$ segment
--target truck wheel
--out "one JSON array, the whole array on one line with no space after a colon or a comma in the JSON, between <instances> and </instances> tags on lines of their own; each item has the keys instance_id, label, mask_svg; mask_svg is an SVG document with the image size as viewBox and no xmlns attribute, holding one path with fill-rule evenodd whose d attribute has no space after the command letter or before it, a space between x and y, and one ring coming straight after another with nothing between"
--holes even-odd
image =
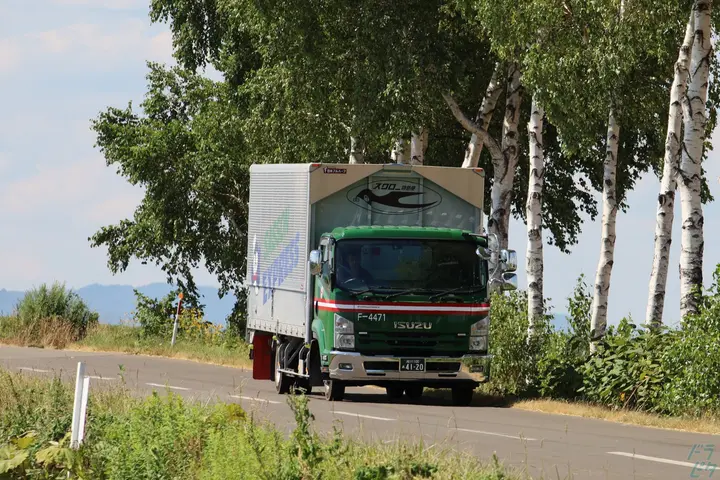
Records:
<instances>
[{"instance_id":1,"label":"truck wheel","mask_svg":"<svg viewBox=\"0 0 720 480\"><path fill-rule=\"evenodd\" d=\"M471 404L473 398L474 392L474 388L470 387L457 387L452 389L452 399L453 405L458 406L467 406Z\"/></svg>"},{"instance_id":2,"label":"truck wheel","mask_svg":"<svg viewBox=\"0 0 720 480\"><path fill-rule=\"evenodd\" d=\"M324 380L325 392L325 396L326 400L331 401L342 401L344 397L345 389L345 385L336 380Z\"/></svg>"},{"instance_id":3,"label":"truck wheel","mask_svg":"<svg viewBox=\"0 0 720 480\"><path fill-rule=\"evenodd\" d=\"M284 351L287 346L286 344L282 344L276 349L275 356L275 382L276 390L278 394L286 394L289 392L292 385L292 378L280 371L280 360L284 355Z\"/></svg>"},{"instance_id":4,"label":"truck wheel","mask_svg":"<svg viewBox=\"0 0 720 480\"><path fill-rule=\"evenodd\" d=\"M419 399L422 395L424 390L423 386L416 385L412 385L405 388L405 395L409 398L414 400Z\"/></svg>"},{"instance_id":5,"label":"truck wheel","mask_svg":"<svg viewBox=\"0 0 720 480\"><path fill-rule=\"evenodd\" d=\"M394 385L392 386L387 386L386 388L386 392L387 396L393 399L398 399L402 397L404 391L402 386L398 386Z\"/></svg>"}]
</instances>

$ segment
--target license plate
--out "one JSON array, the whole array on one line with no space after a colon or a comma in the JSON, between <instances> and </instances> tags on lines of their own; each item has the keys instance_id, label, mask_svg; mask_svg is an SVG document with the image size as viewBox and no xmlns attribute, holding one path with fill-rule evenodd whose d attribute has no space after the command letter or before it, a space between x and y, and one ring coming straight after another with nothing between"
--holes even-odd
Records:
<instances>
[{"instance_id":1,"label":"license plate","mask_svg":"<svg viewBox=\"0 0 720 480\"><path fill-rule=\"evenodd\" d=\"M413 359L410 358L406 359L400 359L400 371L421 372L425 372L425 359Z\"/></svg>"}]
</instances>

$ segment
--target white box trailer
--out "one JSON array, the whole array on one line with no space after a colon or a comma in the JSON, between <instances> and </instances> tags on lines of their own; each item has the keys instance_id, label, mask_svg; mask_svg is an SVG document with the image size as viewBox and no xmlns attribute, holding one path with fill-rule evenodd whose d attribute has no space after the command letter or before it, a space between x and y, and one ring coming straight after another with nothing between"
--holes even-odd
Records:
<instances>
[{"instance_id":1,"label":"white box trailer","mask_svg":"<svg viewBox=\"0 0 720 480\"><path fill-rule=\"evenodd\" d=\"M483 169L387 164L253 164L250 169L247 282L248 292L248 332L259 331L311 340L312 293L308 259L310 251L316 248L321 235L337 227L386 225L455 228L481 233L483 223L484 173Z\"/></svg>"}]
</instances>

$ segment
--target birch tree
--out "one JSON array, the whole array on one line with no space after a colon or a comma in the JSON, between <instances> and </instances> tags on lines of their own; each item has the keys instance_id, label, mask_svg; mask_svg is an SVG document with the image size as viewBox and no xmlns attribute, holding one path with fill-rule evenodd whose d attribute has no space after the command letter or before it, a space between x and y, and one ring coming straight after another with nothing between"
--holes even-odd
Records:
<instances>
[{"instance_id":1,"label":"birch tree","mask_svg":"<svg viewBox=\"0 0 720 480\"><path fill-rule=\"evenodd\" d=\"M668 269L674 216L675 194L677 187L677 179L680 169L681 146L683 119L682 105L686 100L690 53L693 43L695 10L693 9L688 20L682 45L675 65L673 83L671 89L663 171L658 199L654 253L649 289L649 295L645 322L649 326L659 326L662 322Z\"/></svg>"},{"instance_id":2,"label":"birch tree","mask_svg":"<svg viewBox=\"0 0 720 480\"><path fill-rule=\"evenodd\" d=\"M487 132L491 121L495 111L497 102L502 92L502 83L500 79L502 64L498 62L496 65L474 122L482 129ZM473 132L471 138L468 144L462 166L464 168L473 168L477 167L484 143L482 138Z\"/></svg>"},{"instance_id":3,"label":"birch tree","mask_svg":"<svg viewBox=\"0 0 720 480\"><path fill-rule=\"evenodd\" d=\"M684 115L684 125L683 146L679 171L680 182L682 225L680 265L680 302L681 318L698 312L698 289L702 287L702 273L704 242L702 203L701 199L702 177L702 169L701 164L706 131L706 107L712 46L710 41L712 0L697 0L693 6L695 37L693 43L691 56L690 79L683 107Z\"/></svg>"},{"instance_id":4,"label":"birch tree","mask_svg":"<svg viewBox=\"0 0 720 480\"><path fill-rule=\"evenodd\" d=\"M545 170L543 150L543 121L544 113L541 107L537 104L537 100L533 97L531 116L528 126L530 173L529 172L528 193L526 207L527 229L528 240L526 256L526 268L528 288L528 315L531 330L536 321L544 315L543 276L544 271L542 232L542 208L543 186Z\"/></svg>"}]
</instances>

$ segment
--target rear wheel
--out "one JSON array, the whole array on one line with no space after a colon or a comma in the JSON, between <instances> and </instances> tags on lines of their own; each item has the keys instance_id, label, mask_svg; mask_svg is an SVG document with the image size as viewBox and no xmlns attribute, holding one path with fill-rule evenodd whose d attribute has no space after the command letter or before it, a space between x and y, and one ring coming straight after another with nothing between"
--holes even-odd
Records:
<instances>
[{"instance_id":1,"label":"rear wheel","mask_svg":"<svg viewBox=\"0 0 720 480\"><path fill-rule=\"evenodd\" d=\"M394 399L398 399L402 397L403 393L403 386L392 385L386 387L386 393L388 397Z\"/></svg>"},{"instance_id":2,"label":"rear wheel","mask_svg":"<svg viewBox=\"0 0 720 480\"><path fill-rule=\"evenodd\" d=\"M424 387L419 385L410 385L412 386L407 386L405 389L405 395L409 398L414 400L418 399L422 396L424 389Z\"/></svg>"},{"instance_id":3,"label":"rear wheel","mask_svg":"<svg viewBox=\"0 0 720 480\"><path fill-rule=\"evenodd\" d=\"M455 406L467 406L471 404L473 398L474 392L474 388L470 387L457 387L452 389L452 401Z\"/></svg>"},{"instance_id":4,"label":"rear wheel","mask_svg":"<svg viewBox=\"0 0 720 480\"><path fill-rule=\"evenodd\" d=\"M345 389L345 385L340 382L336 380L324 380L325 392L325 396L326 400L331 401L342 401L344 397Z\"/></svg>"},{"instance_id":5,"label":"rear wheel","mask_svg":"<svg viewBox=\"0 0 720 480\"><path fill-rule=\"evenodd\" d=\"M275 383L277 394L286 394L289 392L293 382L293 379L284 373L280 371L281 365L281 360L284 355L285 348L287 348L287 344L282 344L277 347L275 354Z\"/></svg>"}]
</instances>

